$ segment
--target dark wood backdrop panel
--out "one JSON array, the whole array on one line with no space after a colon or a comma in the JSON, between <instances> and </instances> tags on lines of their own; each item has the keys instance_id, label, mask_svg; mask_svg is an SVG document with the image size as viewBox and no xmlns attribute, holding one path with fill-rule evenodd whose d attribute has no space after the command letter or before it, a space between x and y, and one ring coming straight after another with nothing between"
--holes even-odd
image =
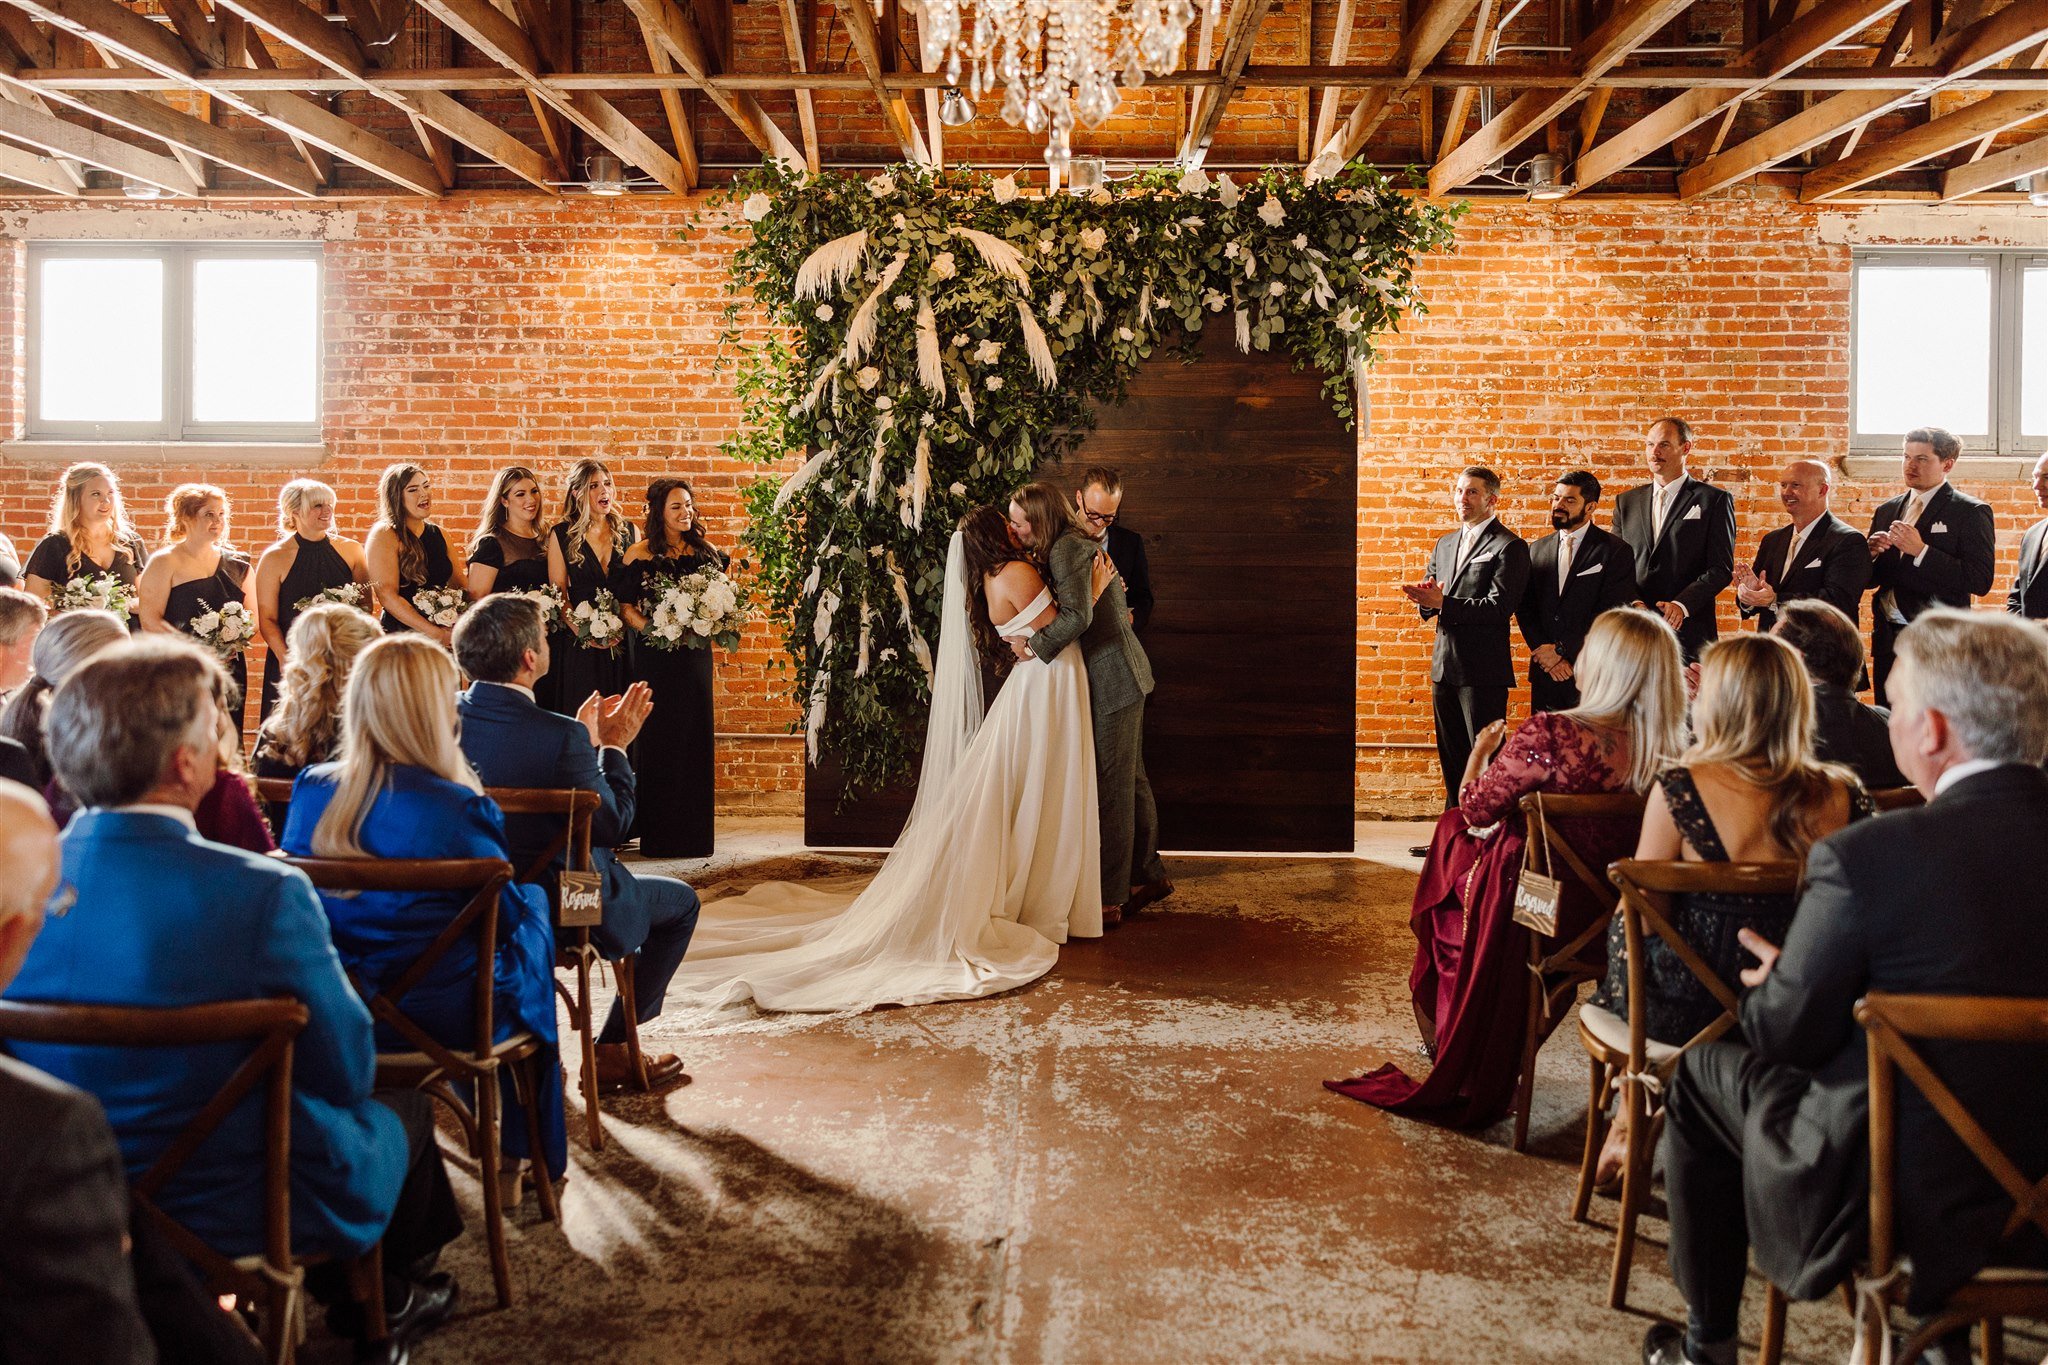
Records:
<instances>
[{"instance_id":1,"label":"dark wood backdrop panel","mask_svg":"<svg viewBox=\"0 0 2048 1365\"><path fill-rule=\"evenodd\" d=\"M1066 488L1092 462L1116 466L1125 481L1124 520L1144 537L1157 601L1143 641L1158 684L1146 708L1146 763L1160 808L1162 846L1175 849L1234 851L1331 851L1353 847L1356 600L1356 442L1321 396L1319 375L1293 371L1284 355L1239 355L1222 327L1209 328L1201 362L1188 367L1163 354L1133 378L1125 404L1101 411L1099 426L1072 460L1043 474ZM893 841L909 808L910 784L838 807L843 782L829 755L806 775L806 840L813 845L879 846Z\"/></svg>"}]
</instances>

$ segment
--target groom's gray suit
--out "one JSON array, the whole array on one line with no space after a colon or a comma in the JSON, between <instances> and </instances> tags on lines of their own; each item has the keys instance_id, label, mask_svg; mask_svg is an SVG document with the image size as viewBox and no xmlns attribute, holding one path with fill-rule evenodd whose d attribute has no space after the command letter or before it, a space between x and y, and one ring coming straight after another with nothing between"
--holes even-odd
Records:
<instances>
[{"instance_id":1,"label":"groom's gray suit","mask_svg":"<svg viewBox=\"0 0 2048 1365\"><path fill-rule=\"evenodd\" d=\"M1119 906L1128 900L1133 885L1165 881L1166 874L1157 852L1157 811L1142 759L1143 703L1155 685L1148 658L1132 630L1122 582L1113 578L1098 602L1091 595L1091 565L1101 545L1073 530L1057 538L1048 557L1058 604L1056 618L1032 637L1029 644L1036 657L1047 662L1078 639L1089 679L1101 834L1102 905Z\"/></svg>"}]
</instances>

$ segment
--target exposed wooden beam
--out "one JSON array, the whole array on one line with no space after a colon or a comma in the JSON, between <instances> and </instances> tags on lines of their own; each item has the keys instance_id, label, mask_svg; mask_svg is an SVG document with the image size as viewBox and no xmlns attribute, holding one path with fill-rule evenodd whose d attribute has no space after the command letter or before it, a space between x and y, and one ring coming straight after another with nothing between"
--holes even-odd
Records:
<instances>
[{"instance_id":1,"label":"exposed wooden beam","mask_svg":"<svg viewBox=\"0 0 2048 1365\"><path fill-rule=\"evenodd\" d=\"M1333 66L1343 65L1348 60L1350 39L1355 20L1355 0L1340 0L1326 61ZM1319 91L1319 104L1315 128L1311 141L1311 155L1329 142L1335 128L1341 97L1337 88L1326 86Z\"/></svg>"},{"instance_id":2,"label":"exposed wooden beam","mask_svg":"<svg viewBox=\"0 0 2048 1365\"><path fill-rule=\"evenodd\" d=\"M1189 167L1199 167L1205 158L1226 108L1240 86L1259 27L1273 0L1236 0L1226 23L1222 46L1217 58L1217 68L1224 80L1200 98L1200 105L1180 151L1179 160Z\"/></svg>"},{"instance_id":3,"label":"exposed wooden beam","mask_svg":"<svg viewBox=\"0 0 2048 1365\"><path fill-rule=\"evenodd\" d=\"M210 65L220 65L225 63L225 53L220 34L209 18L208 12L195 0L158 0L179 35L191 49Z\"/></svg>"},{"instance_id":4,"label":"exposed wooden beam","mask_svg":"<svg viewBox=\"0 0 2048 1365\"><path fill-rule=\"evenodd\" d=\"M56 159L37 155L10 145L0 144L0 177L67 197L77 197L82 189L64 169L64 163Z\"/></svg>"},{"instance_id":5,"label":"exposed wooden beam","mask_svg":"<svg viewBox=\"0 0 2048 1365\"><path fill-rule=\"evenodd\" d=\"M792 71L801 74L808 70L806 27L802 0L780 0L780 9L785 39ZM795 95L803 146L803 161L811 173L816 174L820 168L820 146L813 96L809 89L797 89Z\"/></svg>"},{"instance_id":6,"label":"exposed wooden beam","mask_svg":"<svg viewBox=\"0 0 2048 1365\"><path fill-rule=\"evenodd\" d=\"M887 69L883 58L881 38L869 0L836 0L861 68L867 75L886 122L906 161L931 165L931 156L900 95L892 94L882 81Z\"/></svg>"},{"instance_id":7,"label":"exposed wooden beam","mask_svg":"<svg viewBox=\"0 0 2048 1365\"><path fill-rule=\"evenodd\" d=\"M1908 54L1893 72L1920 78L1915 90L1859 90L1840 93L1681 174L1679 184L1680 198L1691 199L1737 182L1821 144L1843 132L1953 82L1957 78L1985 69L2048 37L2048 0L2015 0L2011 5L1976 23L1951 26L1927 48Z\"/></svg>"},{"instance_id":8,"label":"exposed wooden beam","mask_svg":"<svg viewBox=\"0 0 2048 1365\"><path fill-rule=\"evenodd\" d=\"M694 190L701 180L701 164L694 133L680 90L664 89L660 93L665 117L683 174L685 186ZM654 35L643 33L643 41L648 54L651 68L658 73L673 72L674 65L666 49Z\"/></svg>"},{"instance_id":9,"label":"exposed wooden beam","mask_svg":"<svg viewBox=\"0 0 2048 1365\"><path fill-rule=\"evenodd\" d=\"M1464 137L1464 127L1477 92L1473 85L1459 85L1454 92L1438 153L1439 157L1448 153ZM1467 64L1477 63L1485 53L1493 23L1495 0L1481 0L1473 18L1466 59Z\"/></svg>"},{"instance_id":10,"label":"exposed wooden beam","mask_svg":"<svg viewBox=\"0 0 2048 1365\"><path fill-rule=\"evenodd\" d=\"M180 195L196 196L203 187L178 161L117 140L51 114L9 102L0 102L0 135L53 156L64 157Z\"/></svg>"},{"instance_id":11,"label":"exposed wooden beam","mask_svg":"<svg viewBox=\"0 0 2048 1365\"><path fill-rule=\"evenodd\" d=\"M1342 128L1320 143L1315 157L1305 174L1312 180L1331 177L1361 149L1383 119L1395 100L1409 89L1470 15L1479 0L1431 0L1407 29L1396 52L1393 65L1410 77L1406 84L1371 89L1361 94Z\"/></svg>"},{"instance_id":12,"label":"exposed wooden beam","mask_svg":"<svg viewBox=\"0 0 2048 1365\"><path fill-rule=\"evenodd\" d=\"M2048 94L2008 93L1993 96L1861 148L1854 156L1808 172L1800 181L1800 198L1803 203L1825 200L1920 163L2048 115Z\"/></svg>"},{"instance_id":13,"label":"exposed wooden beam","mask_svg":"<svg viewBox=\"0 0 2048 1365\"><path fill-rule=\"evenodd\" d=\"M421 120L501 166L515 173L546 194L558 194L559 190L552 182L555 173L551 162L498 123L457 102L453 97L441 91L420 91L409 94L409 104Z\"/></svg>"},{"instance_id":14,"label":"exposed wooden beam","mask_svg":"<svg viewBox=\"0 0 2048 1365\"><path fill-rule=\"evenodd\" d=\"M675 62L707 92L712 100L761 153L795 162L802 160L802 154L768 116L751 94L706 83L717 63L696 23L671 0L626 0L647 31L655 35L668 50ZM420 0L424 4L470 3L474 0ZM856 80L866 81L866 73L856 73Z\"/></svg>"},{"instance_id":15,"label":"exposed wooden beam","mask_svg":"<svg viewBox=\"0 0 2048 1365\"><path fill-rule=\"evenodd\" d=\"M1579 193L1646 157L1730 107L1738 107L1742 101L1904 6L1907 0L1828 0L1803 14L1743 56L1748 65L1769 74L1747 90L1692 89L1672 99L1613 136L1602 147L1581 151L1572 176L1572 193Z\"/></svg>"},{"instance_id":16,"label":"exposed wooden beam","mask_svg":"<svg viewBox=\"0 0 2048 1365\"><path fill-rule=\"evenodd\" d=\"M294 49L315 63L354 77L364 76L372 65L358 40L347 28L331 23L298 0L214 0L218 6L241 15L250 24Z\"/></svg>"},{"instance_id":17,"label":"exposed wooden beam","mask_svg":"<svg viewBox=\"0 0 2048 1365\"><path fill-rule=\"evenodd\" d=\"M156 138L173 147L232 168L296 194L314 196L321 185L302 161L277 145L246 132L225 129L145 96L126 92L54 92L52 97L101 120ZM0 69L0 78L13 86L17 74Z\"/></svg>"},{"instance_id":18,"label":"exposed wooden beam","mask_svg":"<svg viewBox=\"0 0 2048 1365\"><path fill-rule=\"evenodd\" d=\"M1573 48L1572 63L1580 73L1578 82L1560 91L1526 91L1490 122L1436 163L1429 176L1429 193L1440 198L1481 172L1485 167L1512 152L1523 139L1555 118L1592 87L1594 80L1619 63L1689 5L1692 0L1620 0L1606 20Z\"/></svg>"},{"instance_id":19,"label":"exposed wooden beam","mask_svg":"<svg viewBox=\"0 0 2048 1365\"><path fill-rule=\"evenodd\" d=\"M2048 136L2043 136L2014 146L1979 160L1947 171L1941 178L1939 199L1948 201L2000 188L2022 177L2048 171Z\"/></svg>"},{"instance_id":20,"label":"exposed wooden beam","mask_svg":"<svg viewBox=\"0 0 2048 1365\"><path fill-rule=\"evenodd\" d=\"M171 29L148 19L115 0L6 0L20 10L63 31L87 37L121 57L153 70L190 79L205 65Z\"/></svg>"},{"instance_id":21,"label":"exposed wooden beam","mask_svg":"<svg viewBox=\"0 0 2048 1365\"><path fill-rule=\"evenodd\" d=\"M283 92L249 93L241 97L257 115L323 150L427 197L438 197L443 191L439 174L431 163L400 148L388 140L337 115L312 100Z\"/></svg>"}]
</instances>

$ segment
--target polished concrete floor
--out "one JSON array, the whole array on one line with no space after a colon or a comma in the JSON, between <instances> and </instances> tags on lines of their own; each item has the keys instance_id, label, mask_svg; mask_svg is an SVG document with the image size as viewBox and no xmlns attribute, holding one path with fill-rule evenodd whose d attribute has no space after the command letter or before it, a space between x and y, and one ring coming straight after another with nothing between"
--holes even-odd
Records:
<instances>
[{"instance_id":1,"label":"polished concrete floor","mask_svg":"<svg viewBox=\"0 0 2048 1365\"><path fill-rule=\"evenodd\" d=\"M659 1042L685 1056L695 1083L664 1096L608 1102L606 1150L588 1152L572 1115L572 1169L561 1226L536 1222L530 1204L511 1233L518 1303L492 1312L479 1235L466 1236L448 1258L465 1285L466 1308L415 1357L424 1361L1072 1362L1367 1361L1633 1362L1647 1322L1680 1309L1663 1264L1662 1223L1648 1222L1628 1314L1604 1307L1611 1231L1565 1220L1583 1115L1584 1063L1568 1029L1544 1053L1530 1156L1509 1151L1506 1128L1458 1134L1395 1118L1323 1090L1317 1082L1391 1059L1419 1066L1405 994L1414 863L1402 853L1426 826L1368 825L1353 859L1176 859L1174 900L1099 942L1070 945L1054 972L1031 988L993 999L819 1021L765 1019ZM678 868L708 892L761 878L836 874L868 863L803 854L792 820L727 821L717 862ZM1833 1302L1794 1307L1789 1360L1846 1359L1847 1315Z\"/></svg>"}]
</instances>

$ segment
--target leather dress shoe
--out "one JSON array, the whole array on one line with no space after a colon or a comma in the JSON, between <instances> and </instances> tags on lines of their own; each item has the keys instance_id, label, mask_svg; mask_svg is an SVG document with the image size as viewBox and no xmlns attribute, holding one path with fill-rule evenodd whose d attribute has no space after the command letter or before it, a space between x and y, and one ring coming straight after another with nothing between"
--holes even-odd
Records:
<instances>
[{"instance_id":1,"label":"leather dress shoe","mask_svg":"<svg viewBox=\"0 0 2048 1365\"><path fill-rule=\"evenodd\" d=\"M1430 851L1430 846L1426 844L1411 846L1406 850L1409 856L1417 858L1426 858Z\"/></svg>"},{"instance_id":2,"label":"leather dress shoe","mask_svg":"<svg viewBox=\"0 0 2048 1365\"><path fill-rule=\"evenodd\" d=\"M642 1089L632 1069L629 1050L625 1044L599 1044L595 1045L598 1089L607 1093ZM647 1079L646 1088L649 1092L688 1084L691 1078L684 1072L680 1059L673 1054L651 1054L643 1052L642 1059Z\"/></svg>"},{"instance_id":3,"label":"leather dress shoe","mask_svg":"<svg viewBox=\"0 0 2048 1365\"><path fill-rule=\"evenodd\" d=\"M386 1365L406 1365L412 1346L433 1332L453 1314L460 1288L449 1274L441 1271L408 1285L403 1303L396 1303L387 1286L387 1337L380 1341L360 1340L355 1351L355 1361Z\"/></svg>"},{"instance_id":4,"label":"leather dress shoe","mask_svg":"<svg viewBox=\"0 0 2048 1365\"><path fill-rule=\"evenodd\" d=\"M1686 1332L1682 1327L1667 1323L1656 1323L1649 1328L1644 1339L1642 1351L1643 1365L1698 1365L1685 1349Z\"/></svg>"},{"instance_id":5,"label":"leather dress shoe","mask_svg":"<svg viewBox=\"0 0 2048 1365\"><path fill-rule=\"evenodd\" d=\"M1145 908L1174 894L1175 888L1170 881L1163 879L1132 888L1130 897L1121 908L1123 917L1127 918L1134 917Z\"/></svg>"}]
</instances>

